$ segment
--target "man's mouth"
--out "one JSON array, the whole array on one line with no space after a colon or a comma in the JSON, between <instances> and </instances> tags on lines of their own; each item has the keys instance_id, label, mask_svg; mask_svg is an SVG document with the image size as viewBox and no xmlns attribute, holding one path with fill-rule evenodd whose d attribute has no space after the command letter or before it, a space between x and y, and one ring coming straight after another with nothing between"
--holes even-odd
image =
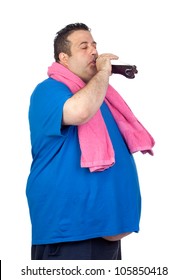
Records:
<instances>
[{"instance_id":1,"label":"man's mouth","mask_svg":"<svg viewBox=\"0 0 188 280\"><path fill-rule=\"evenodd\" d=\"M89 64L92 65L96 65L96 58L92 60Z\"/></svg>"}]
</instances>

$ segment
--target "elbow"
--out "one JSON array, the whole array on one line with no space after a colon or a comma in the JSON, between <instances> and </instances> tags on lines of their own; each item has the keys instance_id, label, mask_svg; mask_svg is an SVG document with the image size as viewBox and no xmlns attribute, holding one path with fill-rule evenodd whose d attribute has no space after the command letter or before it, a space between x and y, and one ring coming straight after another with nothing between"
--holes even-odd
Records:
<instances>
[{"instance_id":1,"label":"elbow","mask_svg":"<svg viewBox=\"0 0 188 280\"><path fill-rule=\"evenodd\" d=\"M85 123L89 121L93 115L91 111L89 109L85 108L78 110L77 114L76 119L78 123L76 124L80 125Z\"/></svg>"},{"instance_id":2,"label":"elbow","mask_svg":"<svg viewBox=\"0 0 188 280\"><path fill-rule=\"evenodd\" d=\"M78 107L74 108L67 110L64 107L63 118L63 124L66 125L81 125L89 121L93 115L92 116L92 112L89 109L85 108Z\"/></svg>"}]
</instances>

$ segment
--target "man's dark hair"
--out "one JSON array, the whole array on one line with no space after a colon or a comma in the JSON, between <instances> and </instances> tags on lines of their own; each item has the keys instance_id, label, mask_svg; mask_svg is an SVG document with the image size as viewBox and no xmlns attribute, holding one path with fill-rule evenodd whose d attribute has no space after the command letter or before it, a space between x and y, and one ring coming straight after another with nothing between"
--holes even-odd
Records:
<instances>
[{"instance_id":1,"label":"man's dark hair","mask_svg":"<svg viewBox=\"0 0 188 280\"><path fill-rule=\"evenodd\" d=\"M71 48L70 41L66 39L69 35L75 31L79 30L83 30L90 31L91 29L86 25L82 23L73 23L75 24L70 24L66 26L62 29L56 33L56 36L54 40L54 57L56 62L60 61L59 60L59 54L62 52L67 54L71 57L71 53L70 46Z\"/></svg>"}]
</instances>

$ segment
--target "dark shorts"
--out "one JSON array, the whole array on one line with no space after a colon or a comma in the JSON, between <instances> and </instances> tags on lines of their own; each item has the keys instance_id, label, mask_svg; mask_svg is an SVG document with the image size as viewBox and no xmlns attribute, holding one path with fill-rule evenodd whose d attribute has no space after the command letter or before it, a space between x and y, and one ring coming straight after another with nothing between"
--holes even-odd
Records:
<instances>
[{"instance_id":1,"label":"dark shorts","mask_svg":"<svg viewBox=\"0 0 188 280\"><path fill-rule=\"evenodd\" d=\"M39 245L32 245L31 254L31 259L34 260L121 260L121 241L108 241L102 238L95 238L89 240L70 242L64 242L51 244Z\"/></svg>"}]
</instances>

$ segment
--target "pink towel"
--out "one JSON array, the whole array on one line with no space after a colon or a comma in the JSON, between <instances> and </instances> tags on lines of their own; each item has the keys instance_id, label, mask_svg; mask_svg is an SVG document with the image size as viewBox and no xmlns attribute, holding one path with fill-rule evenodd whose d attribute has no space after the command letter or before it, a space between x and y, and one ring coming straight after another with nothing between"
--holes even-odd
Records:
<instances>
[{"instance_id":1,"label":"pink towel","mask_svg":"<svg viewBox=\"0 0 188 280\"><path fill-rule=\"evenodd\" d=\"M98 171L102 171L112 166L115 162L115 153L104 121L100 109L87 123L78 126L78 135L81 152L81 167L89 168L90 172ZM151 135L149 133L137 119L123 99L113 87L109 85L106 94L105 101L109 108L131 153L139 151L153 155L152 147L154 146L155 142ZM48 76L67 85L73 94L75 93L85 86L85 83L77 76L62 65L54 61L48 69Z\"/></svg>"}]
</instances>

